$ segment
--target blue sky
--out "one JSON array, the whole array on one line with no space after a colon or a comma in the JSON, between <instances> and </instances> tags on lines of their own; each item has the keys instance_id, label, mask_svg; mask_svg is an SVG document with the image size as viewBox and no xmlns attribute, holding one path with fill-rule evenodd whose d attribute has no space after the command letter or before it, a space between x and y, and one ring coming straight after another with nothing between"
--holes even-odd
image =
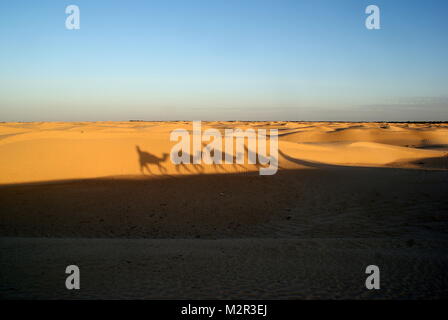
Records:
<instances>
[{"instance_id":1,"label":"blue sky","mask_svg":"<svg viewBox=\"0 0 448 320\"><path fill-rule=\"evenodd\" d=\"M105 1L79 0L30 1L0 1L0 121L37 121L124 120L134 119L155 120L221 120L228 119L261 120L448 120L448 1L414 0L410 1L316 0L263 0ZM381 10L381 30L367 30L363 24L367 16L364 11L369 4L377 4ZM81 15L81 30L65 29L65 7L71 4L79 5Z\"/></svg>"}]
</instances>

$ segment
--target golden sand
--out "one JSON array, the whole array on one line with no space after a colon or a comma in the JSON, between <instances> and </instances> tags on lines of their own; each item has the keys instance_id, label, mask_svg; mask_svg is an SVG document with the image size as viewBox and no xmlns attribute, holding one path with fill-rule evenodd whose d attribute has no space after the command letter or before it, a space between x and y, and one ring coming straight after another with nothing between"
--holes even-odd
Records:
<instances>
[{"instance_id":1,"label":"golden sand","mask_svg":"<svg viewBox=\"0 0 448 320\"><path fill-rule=\"evenodd\" d=\"M75 122L0 123L0 184L6 184L92 178L118 176L158 176L245 172L258 170L257 166L249 165L192 165L174 166L167 155L175 143L169 140L170 132L175 129L182 128L191 131L192 122ZM279 170L305 168L313 168L325 165L350 166L429 168L446 169L446 160L448 141L448 124L362 123L301 122L203 122L202 129L215 128L222 130L228 128L279 129ZM142 172L140 167L137 147L146 154L150 154L153 159Z\"/></svg>"}]
</instances>

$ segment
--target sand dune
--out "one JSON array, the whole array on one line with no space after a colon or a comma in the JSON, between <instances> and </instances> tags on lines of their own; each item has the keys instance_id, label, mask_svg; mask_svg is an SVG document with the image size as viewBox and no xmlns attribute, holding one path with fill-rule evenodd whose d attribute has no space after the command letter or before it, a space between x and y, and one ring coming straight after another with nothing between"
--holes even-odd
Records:
<instances>
[{"instance_id":1,"label":"sand dune","mask_svg":"<svg viewBox=\"0 0 448 320\"><path fill-rule=\"evenodd\" d=\"M136 145L143 151L154 155L155 162L149 165L151 172L144 172L150 176L192 174L234 173L239 172L257 171L258 167L249 165L218 165L174 166L168 158L163 158L164 153L169 153L175 143L169 141L169 135L172 130L182 128L192 131L190 122L103 122L49 123L0 123L0 184L20 183L119 176L141 175ZM448 164L443 159L448 153L448 126L443 124L394 124L372 123L246 122L203 122L203 129L212 128L223 130L227 128L263 128L267 129L274 128L279 130L279 147L282 155L279 159L280 169L291 169L309 167L293 159L336 165L415 167L446 169ZM443 160L425 163L424 159L439 159Z\"/></svg>"},{"instance_id":2,"label":"sand dune","mask_svg":"<svg viewBox=\"0 0 448 320\"><path fill-rule=\"evenodd\" d=\"M257 165L173 165L167 156L174 142L169 141L169 133L178 127L191 131L191 122L168 122L0 123L0 252L0 296L7 298L125 298L175 299L186 298L248 298L252 299L313 298L335 299L342 298L439 298L447 296L448 186L448 126L444 124L411 124L304 122L203 122L203 128L279 129L279 171L274 176L259 176ZM76 262L81 265L83 289L76 293L70 292L62 285L65 265ZM373 292L365 290L365 266L378 263L384 280L381 290ZM150 167L141 171L141 161Z\"/></svg>"}]
</instances>

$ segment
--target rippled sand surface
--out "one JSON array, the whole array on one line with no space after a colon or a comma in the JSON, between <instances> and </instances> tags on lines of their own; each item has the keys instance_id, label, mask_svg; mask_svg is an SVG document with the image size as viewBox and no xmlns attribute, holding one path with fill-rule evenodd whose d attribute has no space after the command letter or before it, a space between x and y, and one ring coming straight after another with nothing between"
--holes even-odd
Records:
<instances>
[{"instance_id":1,"label":"rippled sand surface","mask_svg":"<svg viewBox=\"0 0 448 320\"><path fill-rule=\"evenodd\" d=\"M284 239L158 240L142 239L138 240L122 239L40 239L8 238L1 241L2 254L10 258L1 261L1 295L6 298L73 299L429 299L446 297L448 281L446 274L448 259L446 253L447 242L418 240L412 247L400 240L373 239L314 239L310 240ZM78 262L81 272L81 291L69 291L64 288L66 264ZM365 290L365 267L373 262L381 268L381 290Z\"/></svg>"}]
</instances>

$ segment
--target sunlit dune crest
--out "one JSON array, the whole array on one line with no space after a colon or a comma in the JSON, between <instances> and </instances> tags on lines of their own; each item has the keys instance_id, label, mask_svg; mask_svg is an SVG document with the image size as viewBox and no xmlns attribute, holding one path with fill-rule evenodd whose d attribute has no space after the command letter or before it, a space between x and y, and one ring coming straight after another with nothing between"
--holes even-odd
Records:
<instances>
[{"instance_id":1,"label":"sunlit dune crest","mask_svg":"<svg viewBox=\"0 0 448 320\"><path fill-rule=\"evenodd\" d=\"M170 142L170 132L176 129L183 129L191 131L191 122L184 121L174 122L137 122L60 122L0 123L0 184L20 183L118 176L154 177L219 173L226 174L258 171L257 165L242 164L190 164L174 165L167 156L175 143ZM448 170L448 124L442 123L361 123L321 122L257 122L216 121L203 123L203 130L214 128L220 130L235 128L278 129L279 143L279 170L324 168L330 166L361 166L436 169ZM145 162L142 156L153 160Z\"/></svg>"}]
</instances>

